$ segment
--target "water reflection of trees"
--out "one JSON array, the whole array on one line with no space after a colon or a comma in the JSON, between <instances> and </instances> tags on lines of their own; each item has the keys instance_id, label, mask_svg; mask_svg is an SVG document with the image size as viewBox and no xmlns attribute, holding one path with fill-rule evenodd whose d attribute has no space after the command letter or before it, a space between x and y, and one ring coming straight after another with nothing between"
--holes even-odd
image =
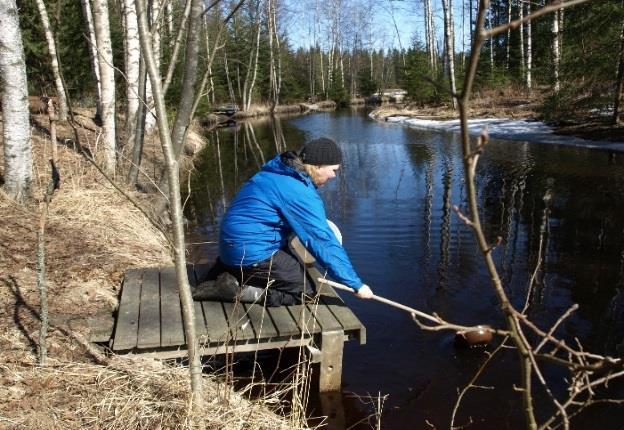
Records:
<instances>
[{"instance_id":1,"label":"water reflection of trees","mask_svg":"<svg viewBox=\"0 0 624 430\"><path fill-rule=\"evenodd\" d=\"M624 331L624 313L614 314L610 309L623 307L621 292L616 286L622 286L622 274L624 218L620 217L624 187L623 167L611 164L607 155L599 152L554 150L519 144L505 146L506 155L495 151L483 160L479 172L479 199L483 212L484 227L492 236L500 235L503 239L500 261L504 280L516 300L523 300L529 283L529 278L537 263L540 237L544 238L542 266L537 276L536 290L532 298L533 314L541 314L547 323L550 319L549 310L562 308L571 302L580 303L579 316L592 322L591 333L583 333L577 325L575 334L587 339L591 347L609 352L617 342L615 332L621 337ZM552 208L547 224L541 222L545 207L543 197L549 191L552 195Z\"/></svg>"},{"instance_id":2,"label":"water reflection of trees","mask_svg":"<svg viewBox=\"0 0 624 430\"><path fill-rule=\"evenodd\" d=\"M302 133L293 127L283 125L280 119L263 118L265 119L240 122L236 126L217 130L206 136L208 143L196 159L195 164L196 169L191 178L191 191L187 215L192 214L193 220L199 223L216 222L222 214L227 204L243 183L259 170L264 163L280 152L300 146L303 138Z\"/></svg>"}]
</instances>

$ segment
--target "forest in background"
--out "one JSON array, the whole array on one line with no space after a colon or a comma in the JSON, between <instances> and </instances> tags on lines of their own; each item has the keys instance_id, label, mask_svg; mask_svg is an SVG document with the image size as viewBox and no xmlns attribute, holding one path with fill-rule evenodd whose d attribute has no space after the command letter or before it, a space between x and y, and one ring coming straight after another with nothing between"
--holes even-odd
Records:
<instances>
[{"instance_id":1,"label":"forest in background","mask_svg":"<svg viewBox=\"0 0 624 430\"><path fill-rule=\"evenodd\" d=\"M344 103L358 97L367 97L386 88L405 88L412 103L437 104L451 101L449 87L460 91L469 51L477 5L475 1L428 0L404 2L338 1L306 1L295 11L288 2L276 0L252 0L243 2L220 2L204 13L198 58L200 75L210 67L207 87L196 112L200 114L219 104L233 103L246 110L253 104L282 104L329 99ZM620 0L589 1L590 2L539 18L516 29L501 33L484 46L476 82L476 92L511 88L544 101L541 112L548 120L578 119L597 112L611 114L621 91L624 8ZM50 0L45 2L50 15L50 24L57 41L60 66L71 98L82 105L94 106L96 84L89 57L89 40L80 3L72 0ZM35 2L18 1L30 94L55 94L47 44ZM164 74L171 60L173 46L183 13L184 1L149 1L154 15L152 31L161 37L154 47ZM110 29L117 94L126 93L124 3L119 0L109 2ZM379 47L380 19L391 25L394 17L380 10L393 4L400 8L393 12L418 11L419 20L413 21L411 41L399 41L400 48ZM544 1L496 0L492 4L485 23L488 28L506 24L552 2ZM184 68L176 67L167 95L168 106L175 106L180 99ZM308 22L309 45L304 47L288 33L302 21ZM222 31L212 65L207 64L224 19L235 7L239 7Z\"/></svg>"}]
</instances>

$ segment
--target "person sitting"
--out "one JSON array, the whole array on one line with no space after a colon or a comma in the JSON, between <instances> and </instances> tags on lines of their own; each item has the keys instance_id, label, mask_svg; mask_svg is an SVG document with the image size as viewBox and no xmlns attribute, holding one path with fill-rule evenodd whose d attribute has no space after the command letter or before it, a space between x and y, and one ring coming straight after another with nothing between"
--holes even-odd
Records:
<instances>
[{"instance_id":1,"label":"person sitting","mask_svg":"<svg viewBox=\"0 0 624 430\"><path fill-rule=\"evenodd\" d=\"M209 283L194 292L195 299L252 302L259 302L271 306L299 304L315 295L314 284L288 245L295 234L303 245L332 278L354 289L357 296L366 299L373 295L371 288L362 282L346 253L327 220L324 204L317 190L335 177L342 161L342 154L337 144L328 138L320 138L307 142L298 152L290 151L278 155L263 166L260 171L245 183L232 201L221 222L219 244L219 257L208 275Z\"/></svg>"}]
</instances>

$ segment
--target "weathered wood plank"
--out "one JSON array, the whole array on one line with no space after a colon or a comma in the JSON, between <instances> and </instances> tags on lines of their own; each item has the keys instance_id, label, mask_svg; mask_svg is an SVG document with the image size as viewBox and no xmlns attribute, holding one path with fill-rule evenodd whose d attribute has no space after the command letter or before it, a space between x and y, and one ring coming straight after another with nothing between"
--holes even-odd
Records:
<instances>
[{"instance_id":1,"label":"weathered wood plank","mask_svg":"<svg viewBox=\"0 0 624 430\"><path fill-rule=\"evenodd\" d=\"M165 347L181 345L185 344L181 307L179 294L177 284L175 269L174 267L163 267L160 272L161 308L161 346Z\"/></svg>"},{"instance_id":2,"label":"weathered wood plank","mask_svg":"<svg viewBox=\"0 0 624 430\"><path fill-rule=\"evenodd\" d=\"M159 268L149 268L144 270L140 299L141 299L140 308L139 324L137 346L139 348L151 348L160 346L161 342L160 311L160 299Z\"/></svg>"},{"instance_id":3,"label":"weathered wood plank","mask_svg":"<svg viewBox=\"0 0 624 430\"><path fill-rule=\"evenodd\" d=\"M316 283L317 289L320 289L320 303L326 306L329 310L336 318L340 323L345 331L358 331L358 339L361 345L366 343L366 332L362 323L348 307L332 287L326 284L322 284ZM309 268L308 271L311 277L316 280L318 277L322 277L322 274L315 268Z\"/></svg>"},{"instance_id":4,"label":"weathered wood plank","mask_svg":"<svg viewBox=\"0 0 624 430\"><path fill-rule=\"evenodd\" d=\"M137 340L139 323L139 310L142 270L131 269L126 272L123 283L122 292L117 318L117 323L114 336L113 347L114 350L126 350L135 348L137 344Z\"/></svg>"},{"instance_id":5,"label":"weathered wood plank","mask_svg":"<svg viewBox=\"0 0 624 430\"><path fill-rule=\"evenodd\" d=\"M223 302L223 307L231 333L232 338L236 340L244 340L253 339L255 336L250 321L242 304L238 303L231 303Z\"/></svg>"},{"instance_id":6,"label":"weathered wood plank","mask_svg":"<svg viewBox=\"0 0 624 430\"><path fill-rule=\"evenodd\" d=\"M261 339L276 337L278 336L278 331L275 326L267 309L260 303L256 303L252 304L244 304L244 308L251 322L256 338Z\"/></svg>"},{"instance_id":7,"label":"weathered wood plank","mask_svg":"<svg viewBox=\"0 0 624 430\"><path fill-rule=\"evenodd\" d=\"M320 326L322 331L342 330L342 326L336 318L323 303L319 302L318 304L314 303L307 305L309 310L315 317L317 321Z\"/></svg>"},{"instance_id":8,"label":"weathered wood plank","mask_svg":"<svg viewBox=\"0 0 624 430\"><path fill-rule=\"evenodd\" d=\"M206 331L206 335L211 342L219 341L223 342L230 338L230 333L228 325L221 302L211 301L205 301L201 302L205 317Z\"/></svg>"},{"instance_id":9,"label":"weathered wood plank","mask_svg":"<svg viewBox=\"0 0 624 430\"><path fill-rule=\"evenodd\" d=\"M267 309L273 321L278 332L279 336L297 336L301 333L298 326L297 322L293 318L293 317L286 307L282 306L277 307L268 307Z\"/></svg>"},{"instance_id":10,"label":"weathered wood plank","mask_svg":"<svg viewBox=\"0 0 624 430\"><path fill-rule=\"evenodd\" d=\"M302 334L305 335L316 333L320 333L321 329L320 325L316 319L309 310L306 305L292 305L287 307L288 311L290 312L294 321L296 322L299 329Z\"/></svg>"}]
</instances>

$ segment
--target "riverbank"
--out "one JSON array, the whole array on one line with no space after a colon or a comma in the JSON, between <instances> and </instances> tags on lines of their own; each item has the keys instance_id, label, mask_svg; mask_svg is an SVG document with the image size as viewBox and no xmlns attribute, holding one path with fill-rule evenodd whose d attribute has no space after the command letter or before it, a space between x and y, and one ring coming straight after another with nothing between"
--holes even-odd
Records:
<instances>
[{"instance_id":1,"label":"riverbank","mask_svg":"<svg viewBox=\"0 0 624 430\"><path fill-rule=\"evenodd\" d=\"M477 136L486 125L491 137L510 140L518 140L602 149L620 152L624 151L624 126L617 126L610 123L610 118L598 115L557 123L547 123L542 120L536 109L536 102L520 98L509 97L503 101L491 101L477 100L468 108L470 133ZM392 123L397 123L417 128L432 129L454 132L459 132L458 113L449 106L437 106L429 107L385 105L373 110L369 115L376 120Z\"/></svg>"},{"instance_id":2,"label":"riverbank","mask_svg":"<svg viewBox=\"0 0 624 430\"><path fill-rule=\"evenodd\" d=\"M0 192L0 244L0 363L0 428L180 428L189 424L187 368L148 359L115 356L89 343L89 318L102 317L103 325L116 309L123 272L130 268L173 264L166 238L145 216L113 187L77 149L72 129L66 125L60 125L59 130L58 165L61 176L61 188L56 192L47 212L46 235L46 284L48 291L50 328L47 339L48 359L45 367L37 366L37 347L39 336L39 298L36 261L37 235L41 212L36 202L20 207ZM262 400L250 402L238 394L218 376L206 374L204 378L204 395L208 402L203 416L208 428L292 428L291 424L268 409ZM39 199L50 178L48 159L51 153L48 122L44 116L34 114L32 133L34 168L34 197ZM80 144L98 156L97 128L87 112L76 112L81 125L78 129ZM162 159L158 139L147 138L143 170L151 173L157 171ZM123 190L149 212L152 199L151 195L137 192L122 185ZM125 178L121 174L114 179L116 183L123 184Z\"/></svg>"}]
</instances>

